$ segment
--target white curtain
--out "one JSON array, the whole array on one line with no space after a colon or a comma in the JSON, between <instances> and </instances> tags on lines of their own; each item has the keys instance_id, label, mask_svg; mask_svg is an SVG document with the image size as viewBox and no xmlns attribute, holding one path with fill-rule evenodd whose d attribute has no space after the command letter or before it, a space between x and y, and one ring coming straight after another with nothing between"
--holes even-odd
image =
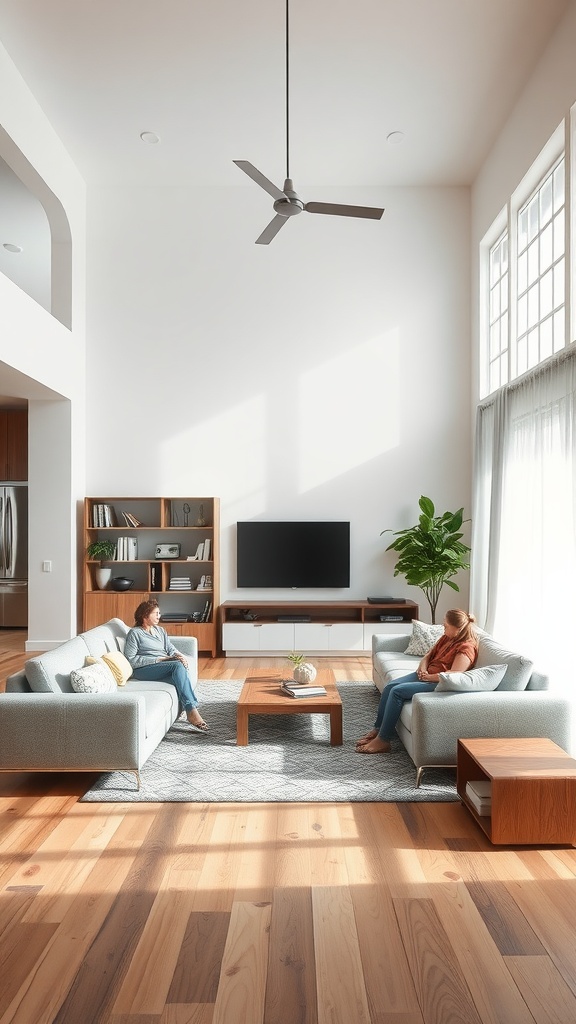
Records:
<instances>
[{"instance_id":1,"label":"white curtain","mask_svg":"<svg viewBox=\"0 0 576 1024\"><path fill-rule=\"evenodd\" d=\"M573 347L552 362L503 389L478 410L475 459L471 569L471 609L476 613L478 622L503 644L532 658L539 669L550 674L552 689L576 692L576 673L573 654L576 623L576 351Z\"/></svg>"}]
</instances>

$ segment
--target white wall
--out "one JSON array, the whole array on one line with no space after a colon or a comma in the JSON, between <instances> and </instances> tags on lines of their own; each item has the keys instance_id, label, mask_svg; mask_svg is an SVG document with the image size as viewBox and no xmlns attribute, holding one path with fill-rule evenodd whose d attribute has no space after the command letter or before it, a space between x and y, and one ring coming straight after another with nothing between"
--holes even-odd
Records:
<instances>
[{"instance_id":1,"label":"white wall","mask_svg":"<svg viewBox=\"0 0 576 1024\"><path fill-rule=\"evenodd\" d=\"M53 249L64 248L62 262L53 266L52 307L60 319L56 319L0 272L0 393L29 399L30 453L29 613L28 650L44 649L75 634L77 625L76 581L77 569L76 506L84 491L84 373L85 187L67 154L4 49L0 45L0 154L43 203L54 228ZM66 239L72 233L72 263L74 286L70 293L70 273L62 274L62 266L68 267L70 255ZM42 560L52 560L53 572L42 575ZM72 330L62 324L72 321Z\"/></svg>"},{"instance_id":2,"label":"white wall","mask_svg":"<svg viewBox=\"0 0 576 1024\"><path fill-rule=\"evenodd\" d=\"M424 492L445 508L470 507L469 308L469 191L456 188L350 192L322 190L323 200L386 205L383 221L371 222L304 215L287 224L268 248L253 242L272 215L267 197L255 187L228 189L90 189L88 207L87 378L87 494L216 494L222 498L222 600L247 596L235 588L235 522L247 518L350 519L352 534L352 581L350 591L298 592L301 598L359 598L385 592L414 597L427 617L421 593L392 578L394 562L379 531L411 525L418 519L417 499ZM467 579L461 599L448 590L443 608L467 603ZM293 592L249 593L251 597L288 598Z\"/></svg>"}]
</instances>

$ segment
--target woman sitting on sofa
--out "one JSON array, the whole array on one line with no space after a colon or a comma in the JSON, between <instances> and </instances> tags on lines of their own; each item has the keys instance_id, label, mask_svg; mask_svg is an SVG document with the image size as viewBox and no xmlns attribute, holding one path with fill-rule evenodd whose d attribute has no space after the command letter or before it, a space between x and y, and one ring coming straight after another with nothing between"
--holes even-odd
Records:
<instances>
[{"instance_id":1,"label":"woman sitting on sofa","mask_svg":"<svg viewBox=\"0 0 576 1024\"><path fill-rule=\"evenodd\" d=\"M405 702L411 700L414 694L434 689L439 680L439 672L463 672L474 666L478 651L478 641L472 624L475 620L474 616L460 609L452 609L447 612L444 621L444 633L419 664L417 670L391 682L382 691L374 727L356 742L356 751L360 753L386 753L390 751L390 743Z\"/></svg>"},{"instance_id":2,"label":"woman sitting on sofa","mask_svg":"<svg viewBox=\"0 0 576 1024\"><path fill-rule=\"evenodd\" d=\"M177 691L180 703L184 708L189 723L204 733L208 732L208 726L198 711L198 701L192 687L186 658L173 645L164 629L159 626L160 612L157 600L149 600L141 603L136 609L134 615L136 624L127 634L125 646L125 655L133 668L133 677L142 680L160 680L172 683Z\"/></svg>"}]
</instances>

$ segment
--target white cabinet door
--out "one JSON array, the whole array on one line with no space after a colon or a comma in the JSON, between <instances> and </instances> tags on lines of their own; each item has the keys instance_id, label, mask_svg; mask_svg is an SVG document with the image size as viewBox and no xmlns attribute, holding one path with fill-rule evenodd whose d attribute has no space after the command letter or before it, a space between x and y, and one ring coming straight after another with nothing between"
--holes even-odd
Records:
<instances>
[{"instance_id":1,"label":"white cabinet door","mask_svg":"<svg viewBox=\"0 0 576 1024\"><path fill-rule=\"evenodd\" d=\"M295 628L295 650L304 652L315 651L363 651L363 631L361 623L308 623L304 624L296 623Z\"/></svg>"},{"instance_id":2,"label":"white cabinet door","mask_svg":"<svg viewBox=\"0 0 576 1024\"><path fill-rule=\"evenodd\" d=\"M222 646L224 651L292 651L294 647L294 625L290 623L260 623L256 622L238 623L223 623Z\"/></svg>"}]
</instances>

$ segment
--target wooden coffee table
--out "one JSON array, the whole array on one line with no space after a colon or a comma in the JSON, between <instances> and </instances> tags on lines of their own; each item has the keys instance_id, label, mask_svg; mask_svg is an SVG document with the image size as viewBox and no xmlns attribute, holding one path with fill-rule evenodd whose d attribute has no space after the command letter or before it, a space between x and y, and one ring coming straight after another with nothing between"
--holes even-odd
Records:
<instances>
[{"instance_id":1,"label":"wooden coffee table","mask_svg":"<svg viewBox=\"0 0 576 1024\"><path fill-rule=\"evenodd\" d=\"M493 844L547 845L576 843L576 761L554 742L546 738L500 739L460 739L458 743L457 764L457 787L460 798ZM488 780L491 784L491 816L479 816L466 795L466 783L473 780Z\"/></svg>"},{"instance_id":2,"label":"wooden coffee table","mask_svg":"<svg viewBox=\"0 0 576 1024\"><path fill-rule=\"evenodd\" d=\"M318 671L316 679L312 685L324 686L327 692L325 696L305 698L293 698L283 695L281 691L281 681L283 676L262 670L260 674L255 673L246 679L237 704L237 745L248 746L248 720L250 715L328 714L330 718L330 744L335 747L343 744L342 705L339 693L331 670L323 669Z\"/></svg>"}]
</instances>

